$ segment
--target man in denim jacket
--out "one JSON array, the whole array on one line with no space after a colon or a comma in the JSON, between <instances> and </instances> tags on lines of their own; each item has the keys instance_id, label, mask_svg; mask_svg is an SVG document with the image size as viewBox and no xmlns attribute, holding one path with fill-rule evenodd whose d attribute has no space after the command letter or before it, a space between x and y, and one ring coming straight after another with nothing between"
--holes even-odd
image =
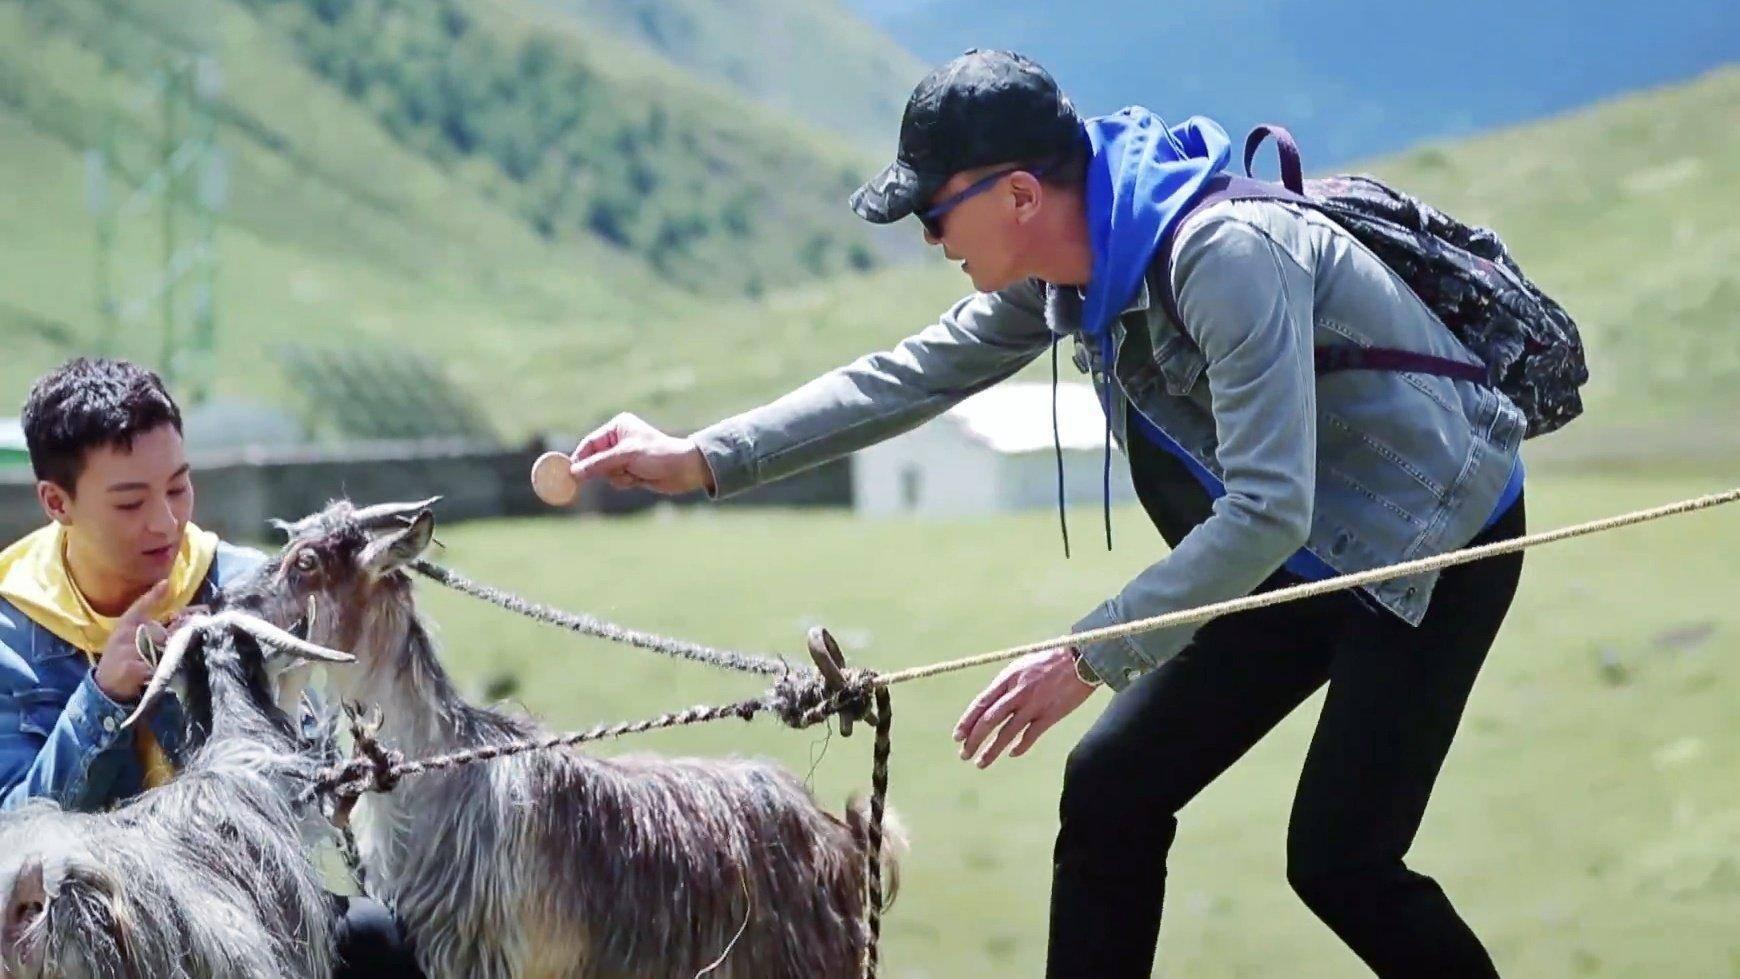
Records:
<instances>
[{"instance_id":1,"label":"man in denim jacket","mask_svg":"<svg viewBox=\"0 0 1740 979\"><path fill-rule=\"evenodd\" d=\"M172 697L162 701L143 725L121 729L152 674L134 639L140 626L157 632L161 648L163 624L264 565L264 555L223 542L191 522L195 492L182 441L180 412L155 373L123 361L75 359L37 381L22 414L39 499L51 523L0 552L0 813L47 799L67 810L96 811L111 807L172 778L183 747L185 718ZM370 901L334 898L341 976L417 975L400 928L383 907Z\"/></svg>"},{"instance_id":2,"label":"man in denim jacket","mask_svg":"<svg viewBox=\"0 0 1740 979\"><path fill-rule=\"evenodd\" d=\"M878 224L916 213L929 241L960 262L978 292L890 351L869 355L768 404L678 440L626 414L585 438L572 454L574 475L669 492L735 493L901 434L1014 373L1067 337L1079 367L1092 375L1140 498L1171 551L1075 624L1088 630L1522 534L1522 414L1496 389L1451 377L1360 370L1315 377L1315 346L1395 347L1449 360L1476 360L1402 281L1346 232L1308 208L1267 199L1192 206L1229 156L1225 132L1201 117L1172 128L1139 107L1083 122L1040 66L1007 52L970 52L921 81L905 111L898 160L852 198L856 212ZM1328 695L1295 796L1288 841L1288 878L1307 905L1381 976L1495 976L1493 962L1436 883L1404 863L1477 673L1507 611L1521 571L1518 555L1178 628L1036 654L1011 664L968 708L954 731L965 757L987 766L1012 744L1016 756L1103 684L1118 692L1067 762L1054 862L1048 977L1147 977L1152 970L1176 813L1304 699L1327 683ZM1183 323L1164 312L1169 287Z\"/></svg>"}]
</instances>

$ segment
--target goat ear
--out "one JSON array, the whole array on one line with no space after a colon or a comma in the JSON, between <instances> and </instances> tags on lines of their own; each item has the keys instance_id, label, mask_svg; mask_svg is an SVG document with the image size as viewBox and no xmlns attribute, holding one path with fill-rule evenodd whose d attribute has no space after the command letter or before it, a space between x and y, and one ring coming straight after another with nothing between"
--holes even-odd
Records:
<instances>
[{"instance_id":1,"label":"goat ear","mask_svg":"<svg viewBox=\"0 0 1740 979\"><path fill-rule=\"evenodd\" d=\"M373 538L364 549L359 559L362 569L369 574L379 576L392 571L418 558L429 545L433 537L435 522L433 514L426 509L417 513L407 527Z\"/></svg>"}]
</instances>

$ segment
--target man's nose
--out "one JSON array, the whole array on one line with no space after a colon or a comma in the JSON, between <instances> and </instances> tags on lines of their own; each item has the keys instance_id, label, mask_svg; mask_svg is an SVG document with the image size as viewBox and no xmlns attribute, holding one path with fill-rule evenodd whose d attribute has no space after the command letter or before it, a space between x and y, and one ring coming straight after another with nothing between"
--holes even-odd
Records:
<instances>
[{"instance_id":1,"label":"man's nose","mask_svg":"<svg viewBox=\"0 0 1740 979\"><path fill-rule=\"evenodd\" d=\"M151 516L148 526L148 530L153 533L159 533L167 536L173 534L178 522L171 501L165 498L156 506L151 509Z\"/></svg>"}]
</instances>

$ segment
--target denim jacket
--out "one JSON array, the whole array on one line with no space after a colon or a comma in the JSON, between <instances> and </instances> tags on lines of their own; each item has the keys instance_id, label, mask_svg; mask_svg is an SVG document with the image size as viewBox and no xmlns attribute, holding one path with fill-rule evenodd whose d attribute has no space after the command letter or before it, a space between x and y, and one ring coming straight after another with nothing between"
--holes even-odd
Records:
<instances>
[{"instance_id":1,"label":"denim jacket","mask_svg":"<svg viewBox=\"0 0 1740 979\"><path fill-rule=\"evenodd\" d=\"M119 728L133 708L109 699L96 684L92 667L84 653L25 616L12 603L0 598L0 811L16 808L30 798L47 797L69 810L92 811L104 809L141 792L144 777L133 748L133 734ZM261 567L266 558L257 552L222 543L194 602L211 602L219 590ZM171 759L179 763L185 736L183 715L173 698L165 698L146 721Z\"/></svg>"},{"instance_id":2,"label":"denim jacket","mask_svg":"<svg viewBox=\"0 0 1740 979\"><path fill-rule=\"evenodd\" d=\"M1196 458L1226 489L1210 516L1169 553L1076 623L1078 632L1247 595L1301 547L1343 574L1455 550L1473 537L1489 517L1516 469L1526 419L1500 392L1472 382L1408 373L1350 371L1316 377L1313 347L1334 344L1394 347L1450 358L1477 361L1402 281L1358 241L1320 214L1276 201L1228 201L1201 208L1178 232L1172 276L1183 325L1173 323L1153 296L1158 260L1138 294L1112 325L1112 363L1106 364L1094 344L1081 343L1081 292L1032 280L961 300L935 324L897 345L829 373L776 401L713 425L695 436L721 495L736 493L903 433L1018 371L1060 338L1076 338L1076 365L1090 374L1106 401L1113 434L1122 446L1133 410ZM1118 690L1175 654L1196 630L1188 626L1084 645L1082 655L1096 675ZM1428 607L1435 572L1370 585L1364 591L1375 603L1416 626Z\"/></svg>"}]
</instances>

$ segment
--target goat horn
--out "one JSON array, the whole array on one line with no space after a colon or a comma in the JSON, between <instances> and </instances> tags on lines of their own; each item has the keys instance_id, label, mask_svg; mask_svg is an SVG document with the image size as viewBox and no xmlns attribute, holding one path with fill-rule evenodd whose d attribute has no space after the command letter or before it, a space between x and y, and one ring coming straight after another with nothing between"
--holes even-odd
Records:
<instances>
[{"instance_id":1,"label":"goat horn","mask_svg":"<svg viewBox=\"0 0 1740 979\"><path fill-rule=\"evenodd\" d=\"M283 652L298 656L304 659L333 663L351 663L355 661L354 655L306 641L258 617L234 610L219 613L214 619L225 624L234 626L248 633L261 642Z\"/></svg>"},{"instance_id":2,"label":"goat horn","mask_svg":"<svg viewBox=\"0 0 1740 979\"><path fill-rule=\"evenodd\" d=\"M141 718L166 690L170 680L179 669L188 648L207 618L199 617L180 628L171 636L163 653L156 661L156 667L146 688L133 711L121 725L121 730L126 730ZM135 640L143 647L151 642L142 626Z\"/></svg>"},{"instance_id":3,"label":"goat horn","mask_svg":"<svg viewBox=\"0 0 1740 979\"><path fill-rule=\"evenodd\" d=\"M217 614L196 616L172 635L140 700L120 729L125 730L138 721L166 690L169 682L179 669L193 638L204 630L216 626L229 626L245 631L264 644L304 659L332 663L352 663L356 659L353 655L305 641L255 616L233 610L228 610ZM142 649L151 642L142 628L136 638Z\"/></svg>"},{"instance_id":4,"label":"goat horn","mask_svg":"<svg viewBox=\"0 0 1740 979\"><path fill-rule=\"evenodd\" d=\"M268 524L273 528L285 534L288 540L293 540L319 530L322 526L325 518L324 513L314 513L292 521L288 521L276 518L269 519Z\"/></svg>"},{"instance_id":5,"label":"goat horn","mask_svg":"<svg viewBox=\"0 0 1740 979\"><path fill-rule=\"evenodd\" d=\"M351 516L351 520L365 529L373 530L391 527L438 502L443 497L435 496L418 502L406 502L378 504L356 510Z\"/></svg>"}]
</instances>

